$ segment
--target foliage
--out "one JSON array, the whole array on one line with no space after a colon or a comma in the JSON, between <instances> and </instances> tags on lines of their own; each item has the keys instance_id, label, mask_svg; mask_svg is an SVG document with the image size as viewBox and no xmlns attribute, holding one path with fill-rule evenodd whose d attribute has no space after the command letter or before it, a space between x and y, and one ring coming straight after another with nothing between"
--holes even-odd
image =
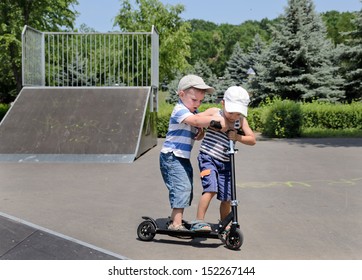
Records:
<instances>
[{"instance_id":1,"label":"foliage","mask_svg":"<svg viewBox=\"0 0 362 280\"><path fill-rule=\"evenodd\" d=\"M169 115L163 114L164 115L158 114L157 117L157 132L158 138L165 138L168 130L169 118L170 120L171 112ZM172 113L172 110L171 111Z\"/></svg>"},{"instance_id":2,"label":"foliage","mask_svg":"<svg viewBox=\"0 0 362 280\"><path fill-rule=\"evenodd\" d=\"M132 7L130 0L123 0L121 9L115 19L115 25L119 26L122 31L133 32L150 31L151 26L155 26L159 33L159 73L161 81L167 80L169 81L173 79L178 71L184 71L189 65L186 59L190 56L190 46L191 38L189 34L190 25L182 20L179 15L184 11L184 6L180 4L174 6L168 5L164 5L158 0L135 0L136 7Z\"/></svg>"},{"instance_id":3,"label":"foliage","mask_svg":"<svg viewBox=\"0 0 362 280\"><path fill-rule=\"evenodd\" d=\"M183 76L184 75L179 72L178 72L175 77L168 85L168 90L169 90L168 94L166 98L166 102L167 102L170 104L175 104L178 100L178 84L180 80Z\"/></svg>"},{"instance_id":4,"label":"foliage","mask_svg":"<svg viewBox=\"0 0 362 280\"><path fill-rule=\"evenodd\" d=\"M355 13L349 12L328 11L329 12L322 13L321 15L327 29L327 35L333 42L336 45L344 43L349 39L348 36L343 35L343 33L348 32L354 29L353 20L355 17Z\"/></svg>"},{"instance_id":5,"label":"foliage","mask_svg":"<svg viewBox=\"0 0 362 280\"><path fill-rule=\"evenodd\" d=\"M256 108L249 108L248 110L248 114L247 118L250 128L254 131L259 131L259 132L263 130L262 116L263 112L265 109L263 107L260 107Z\"/></svg>"},{"instance_id":6,"label":"foliage","mask_svg":"<svg viewBox=\"0 0 362 280\"><path fill-rule=\"evenodd\" d=\"M222 54L223 46L223 42L221 33L217 29L217 25L211 23L206 21L198 20L190 20L191 26L191 30L190 37L191 35L190 50L191 55L188 59L189 63L192 65L201 60L208 64L208 68L215 66L215 62ZM214 68L212 72L216 72Z\"/></svg>"},{"instance_id":7,"label":"foliage","mask_svg":"<svg viewBox=\"0 0 362 280\"><path fill-rule=\"evenodd\" d=\"M345 36L347 36L351 39L345 43L349 45L341 52L340 58L342 59L342 72L345 77L346 83L344 85L347 97L347 101L350 102L353 100L362 100L362 47L361 49L362 41L362 9L356 14L356 18L352 21L355 25L355 30L345 33Z\"/></svg>"},{"instance_id":8,"label":"foliage","mask_svg":"<svg viewBox=\"0 0 362 280\"><path fill-rule=\"evenodd\" d=\"M338 129L362 129L362 103L358 102L354 102L349 105L339 104L335 104L316 102L308 103L302 105L303 127L308 128Z\"/></svg>"},{"instance_id":9,"label":"foliage","mask_svg":"<svg viewBox=\"0 0 362 280\"><path fill-rule=\"evenodd\" d=\"M248 70L251 66L251 60L248 54L245 53L241 48L239 43L236 43L234 49L233 53L231 54L230 58L227 63L227 70L230 75L231 79L237 83L237 85L241 85L241 84L246 82L248 77L247 72Z\"/></svg>"},{"instance_id":10,"label":"foliage","mask_svg":"<svg viewBox=\"0 0 362 280\"><path fill-rule=\"evenodd\" d=\"M273 100L268 99L257 108L249 108L248 113L248 122L253 131L262 132L264 136L271 137L285 138L302 136L303 137L338 137L362 137L362 103L356 102L349 104L334 104L319 102L315 101L311 103L303 103L286 100L282 101L279 97ZM160 104L158 116L158 133L159 137L165 137L168 127L168 122L173 109L173 105L164 102ZM199 111L201 112L211 107L216 107L221 108L220 104L205 103L200 106Z\"/></svg>"},{"instance_id":11,"label":"foliage","mask_svg":"<svg viewBox=\"0 0 362 280\"><path fill-rule=\"evenodd\" d=\"M249 47L247 53L240 48L240 44L236 43L234 50L228 62L228 66L225 72L224 79L227 80L231 79L229 83L231 85L240 85L250 91L250 84L255 74L254 68L260 59L262 53L265 49L265 44L257 33L254 38L252 46Z\"/></svg>"},{"instance_id":12,"label":"foliage","mask_svg":"<svg viewBox=\"0 0 362 280\"><path fill-rule=\"evenodd\" d=\"M77 34L67 35L65 40L63 34L51 34L51 36L45 35L45 73L47 86L145 86L151 82L151 77L149 74L149 68L152 62L151 53L151 43L150 34L125 34L121 35L116 33L90 33L86 32Z\"/></svg>"},{"instance_id":13,"label":"foliage","mask_svg":"<svg viewBox=\"0 0 362 280\"><path fill-rule=\"evenodd\" d=\"M302 113L301 109L300 104L289 100L282 100L278 99L269 106L265 110L262 115L262 121L263 127L262 131L263 135L270 137L283 138L291 138L300 136L302 123Z\"/></svg>"},{"instance_id":14,"label":"foliage","mask_svg":"<svg viewBox=\"0 0 362 280\"><path fill-rule=\"evenodd\" d=\"M254 101L260 101L266 96L279 96L283 99L298 100L310 100L315 99L335 101L344 99L344 91L341 89L343 80L338 73L338 67L332 64L333 58L332 45L330 41L326 39L326 34L325 27L318 14L315 13L312 0L288 0L288 6L280 24L273 31L272 44L263 52L255 66L256 71L258 74L252 82L250 86L254 94Z\"/></svg>"},{"instance_id":15,"label":"foliage","mask_svg":"<svg viewBox=\"0 0 362 280\"><path fill-rule=\"evenodd\" d=\"M157 116L157 129L158 137L161 138L165 138L167 133L169 121L174 105L167 102L165 98L165 101L161 102L159 102L159 106Z\"/></svg>"},{"instance_id":16,"label":"foliage","mask_svg":"<svg viewBox=\"0 0 362 280\"><path fill-rule=\"evenodd\" d=\"M192 66L198 61L201 60L205 61L216 76L219 77L223 76L228 61L232 53L233 53L235 44L239 43L240 48L245 52L253 43L254 37L257 35L265 42L270 39L270 35L269 25L273 25L279 19L273 20L264 19L260 21L246 21L238 25L234 25L226 24L216 25L213 23L201 20L190 20L191 28L192 31L191 36L192 40L191 45L191 57L189 61Z\"/></svg>"},{"instance_id":17,"label":"foliage","mask_svg":"<svg viewBox=\"0 0 362 280\"><path fill-rule=\"evenodd\" d=\"M60 69L59 73L55 73L55 82L56 82L55 86L95 86L98 80L95 74L88 75L88 73L84 73L84 69L90 64L87 59L81 59L81 55L77 54L78 60L65 64L64 68ZM112 83L115 84L115 82Z\"/></svg>"},{"instance_id":18,"label":"foliage","mask_svg":"<svg viewBox=\"0 0 362 280\"><path fill-rule=\"evenodd\" d=\"M30 1L16 0L0 0L0 74L0 94L1 92L0 100L9 100L14 89L8 89L8 86L16 88L16 93L20 92L22 86L21 75L21 35L24 25L28 25L39 30L50 31L58 31L62 28L73 28L73 24L75 20L77 13L69 8L71 5L78 4L77 0L55 0L51 1L45 0Z\"/></svg>"},{"instance_id":19,"label":"foliage","mask_svg":"<svg viewBox=\"0 0 362 280\"><path fill-rule=\"evenodd\" d=\"M1 104L0 102L0 121L1 121L7 112L10 107L10 105L6 104Z\"/></svg>"},{"instance_id":20,"label":"foliage","mask_svg":"<svg viewBox=\"0 0 362 280\"><path fill-rule=\"evenodd\" d=\"M185 8L181 5L162 5L159 0L120 0L120 11L114 22L123 31L150 31L150 26L155 25L160 35L160 78L163 86L169 85L180 78L183 73L189 73L200 66L207 66L202 75L210 76L211 84L217 90L216 95L220 98L227 87L243 81L243 85L252 95L252 107L268 96L278 96L295 100L305 100L324 99L334 102L338 100L351 102L362 99L361 42L361 12L343 12L331 11L318 15L314 12L311 0L289 1L285 14L275 19L270 20L265 18L260 21L245 21L238 25L224 24L219 25L212 22L196 19L186 21L182 20L181 15ZM72 30L77 12L72 9L78 0L27 1L19 0L1 0L0 5L0 102L10 103L21 89L21 32L25 23L42 31L59 31L63 29ZM246 79L244 71L247 67L247 61L258 75ZM81 25L80 32L91 32L96 30ZM239 54L243 54L244 58L238 59ZM236 75L239 71L242 77Z\"/></svg>"}]
</instances>

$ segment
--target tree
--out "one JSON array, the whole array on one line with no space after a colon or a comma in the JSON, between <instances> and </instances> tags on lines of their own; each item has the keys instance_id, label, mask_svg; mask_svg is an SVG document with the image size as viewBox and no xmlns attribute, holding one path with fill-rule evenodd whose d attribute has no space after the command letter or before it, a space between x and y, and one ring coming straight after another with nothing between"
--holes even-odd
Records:
<instances>
[{"instance_id":1,"label":"tree","mask_svg":"<svg viewBox=\"0 0 362 280\"><path fill-rule=\"evenodd\" d=\"M327 29L327 35L334 43L336 45L343 43L349 38L341 33L352 31L354 27L352 21L355 16L355 13L350 12L346 12L340 13L337 11L328 11L330 12L322 13L321 15Z\"/></svg>"},{"instance_id":2,"label":"tree","mask_svg":"<svg viewBox=\"0 0 362 280\"><path fill-rule=\"evenodd\" d=\"M256 34L253 40L253 42L252 46L248 49L249 59L250 65L248 66L254 68L255 64L260 60L260 57L262 53L266 48L266 44L261 38L259 35L260 34Z\"/></svg>"},{"instance_id":3,"label":"tree","mask_svg":"<svg viewBox=\"0 0 362 280\"><path fill-rule=\"evenodd\" d=\"M258 68L259 65L261 60L262 60L262 55L266 48L266 42L263 41L259 35L260 34L256 34L253 41L253 44L248 50L249 63L246 74L247 74L247 77L243 85L244 88L247 89L250 95L253 96L252 87L253 86L251 86L253 82L255 77L258 73L254 71L257 69L257 67L260 71L260 67Z\"/></svg>"},{"instance_id":4,"label":"tree","mask_svg":"<svg viewBox=\"0 0 362 280\"><path fill-rule=\"evenodd\" d=\"M196 30L191 33L192 38L190 46L191 56L188 62L192 65L196 65L197 61L201 60L205 61L210 68L212 69L215 74L217 72L214 67L223 50L223 45L220 33L215 30L211 31Z\"/></svg>"},{"instance_id":5,"label":"tree","mask_svg":"<svg viewBox=\"0 0 362 280\"><path fill-rule=\"evenodd\" d=\"M228 87L231 86L240 85L249 90L249 84L251 80L252 75L249 74L249 71L253 69L260 59L260 56L266 44L261 38L257 33L252 41L252 45L244 51L242 47L240 41L235 44L233 52L227 62L227 66L225 69L223 76L218 79L215 85L217 92L218 97L221 98Z\"/></svg>"},{"instance_id":6,"label":"tree","mask_svg":"<svg viewBox=\"0 0 362 280\"><path fill-rule=\"evenodd\" d=\"M267 41L270 39L269 24L273 24L274 22L264 18L261 22L255 21L247 21L239 25L223 24L217 25L211 22L196 19L187 21L191 24L191 36L192 40L191 45L191 58L189 61L193 66L197 61L201 60L205 61L214 73L219 77L223 76L229 59L234 50L234 46L238 42L241 48L245 53L253 43L254 35L259 35L262 41Z\"/></svg>"},{"instance_id":7,"label":"tree","mask_svg":"<svg viewBox=\"0 0 362 280\"><path fill-rule=\"evenodd\" d=\"M361 49L362 41L362 9L356 14L356 18L352 20L352 22L356 28L353 31L345 33L344 35L351 39L346 42L347 46L342 46L343 50L340 57L342 60L342 72L346 80L345 87L347 99L350 102L354 100L362 100L362 47Z\"/></svg>"},{"instance_id":8,"label":"tree","mask_svg":"<svg viewBox=\"0 0 362 280\"><path fill-rule=\"evenodd\" d=\"M179 4L174 6L168 5L164 5L158 0L135 0L138 9L133 8L129 0L124 0L119 13L115 19L115 25L118 25L122 31L134 32L149 31L154 24L159 33L160 50L159 50L160 80L172 80L178 71L182 71L189 67L187 60L190 56L190 46L191 38L189 34L190 24L182 21L179 15L184 11L184 6Z\"/></svg>"},{"instance_id":9,"label":"tree","mask_svg":"<svg viewBox=\"0 0 362 280\"><path fill-rule=\"evenodd\" d=\"M240 46L240 45L238 41L235 45L234 50L228 62L227 63L227 70L230 75L231 79L238 85L240 85L243 83L247 82L248 75L247 73L248 69L252 66L250 56L243 51Z\"/></svg>"},{"instance_id":10,"label":"tree","mask_svg":"<svg viewBox=\"0 0 362 280\"><path fill-rule=\"evenodd\" d=\"M288 5L282 18L281 23L273 29L272 43L261 56L261 60L256 67L257 75L251 85L253 89L256 99L260 99L266 95L271 96L279 96L283 99L300 100L313 100L313 99L334 101L343 100L344 96L344 92L342 89L343 80L338 73L338 67L332 64L333 58L333 45L326 37L326 29L320 17L314 10L314 5L312 0L288 0Z\"/></svg>"},{"instance_id":11,"label":"tree","mask_svg":"<svg viewBox=\"0 0 362 280\"><path fill-rule=\"evenodd\" d=\"M72 5L78 4L77 0L39 0L35 1L19 0L1 0L0 5L0 65L1 73L7 73L0 77L0 87L7 86L6 90L11 92L15 95L20 92L22 86L21 75L21 35L24 25L28 25L36 29L43 31L58 31L64 28L73 28L73 24L75 20L77 13L68 7ZM9 97L9 92L3 92L1 99L8 101L14 97ZM3 91L1 87L0 92Z\"/></svg>"},{"instance_id":12,"label":"tree","mask_svg":"<svg viewBox=\"0 0 362 280\"><path fill-rule=\"evenodd\" d=\"M77 59L71 63L66 64L59 72L54 75L55 81L55 86L97 86L98 79L95 73L87 74L89 73L84 73L84 69L90 64L87 58L84 58L79 54L76 55ZM115 81L112 81L112 85L116 83Z\"/></svg>"},{"instance_id":13,"label":"tree","mask_svg":"<svg viewBox=\"0 0 362 280\"><path fill-rule=\"evenodd\" d=\"M211 70L206 63L202 60L199 60L194 66L194 68L192 72L201 77L202 77L206 84L211 85L215 88L215 92L211 94L206 94L204 100L204 102L213 103L216 101L218 94L218 80L216 76Z\"/></svg>"}]
</instances>

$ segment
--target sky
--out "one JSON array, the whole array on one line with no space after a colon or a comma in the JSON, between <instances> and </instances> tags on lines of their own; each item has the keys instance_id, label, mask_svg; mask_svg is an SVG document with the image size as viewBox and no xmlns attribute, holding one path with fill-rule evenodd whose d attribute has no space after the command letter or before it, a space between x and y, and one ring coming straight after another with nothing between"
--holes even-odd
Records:
<instances>
[{"instance_id":1,"label":"sky","mask_svg":"<svg viewBox=\"0 0 362 280\"><path fill-rule=\"evenodd\" d=\"M284 8L287 6L288 0L160 0L164 5L168 4L172 5L181 4L185 5L185 11L179 16L185 20L192 19L200 19L213 22L217 24L225 23L238 25L247 20L255 20L259 21L264 18L273 19L284 13ZM113 27L113 22L115 17L119 12L121 5L119 0L78 0L79 4L73 8L80 13L76 21L76 27L85 24L99 32L118 31L119 27ZM362 7L362 2L359 0L314 0L314 4L317 12L321 13L327 11L336 10L340 12L353 11L359 11Z\"/></svg>"}]
</instances>

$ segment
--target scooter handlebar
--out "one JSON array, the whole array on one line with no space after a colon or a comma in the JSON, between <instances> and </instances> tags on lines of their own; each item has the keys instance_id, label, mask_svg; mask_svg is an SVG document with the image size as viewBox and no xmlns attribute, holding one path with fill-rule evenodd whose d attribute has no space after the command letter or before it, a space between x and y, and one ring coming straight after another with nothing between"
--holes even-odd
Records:
<instances>
[{"instance_id":1,"label":"scooter handlebar","mask_svg":"<svg viewBox=\"0 0 362 280\"><path fill-rule=\"evenodd\" d=\"M212 128L218 129L222 129L221 123L218 121L213 120L211 121L209 126Z\"/></svg>"}]
</instances>

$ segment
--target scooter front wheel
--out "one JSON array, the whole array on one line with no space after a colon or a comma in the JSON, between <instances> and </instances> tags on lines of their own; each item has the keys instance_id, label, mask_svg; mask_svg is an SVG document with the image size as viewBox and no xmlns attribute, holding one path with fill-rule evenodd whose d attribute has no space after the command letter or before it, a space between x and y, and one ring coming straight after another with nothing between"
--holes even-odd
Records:
<instances>
[{"instance_id":1,"label":"scooter front wheel","mask_svg":"<svg viewBox=\"0 0 362 280\"><path fill-rule=\"evenodd\" d=\"M151 241L154 237L156 233L156 229L154 224L150 221L144 221L142 222L141 222L137 229L137 234L141 241Z\"/></svg>"},{"instance_id":2,"label":"scooter front wheel","mask_svg":"<svg viewBox=\"0 0 362 280\"><path fill-rule=\"evenodd\" d=\"M226 247L232 250L236 250L240 248L242 246L243 242L243 235L240 229L237 228L235 231L229 231L226 236L225 241L225 243Z\"/></svg>"}]
</instances>

